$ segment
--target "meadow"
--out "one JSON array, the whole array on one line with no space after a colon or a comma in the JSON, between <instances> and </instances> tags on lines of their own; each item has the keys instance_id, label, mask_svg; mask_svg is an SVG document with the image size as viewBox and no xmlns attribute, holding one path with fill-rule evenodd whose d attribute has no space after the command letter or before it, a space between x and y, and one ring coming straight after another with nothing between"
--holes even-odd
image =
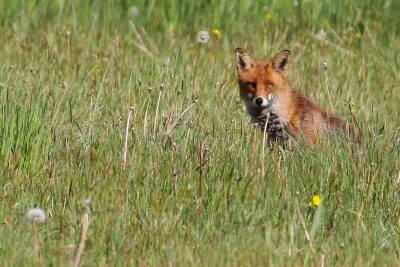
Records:
<instances>
[{"instance_id":1,"label":"meadow","mask_svg":"<svg viewBox=\"0 0 400 267\"><path fill-rule=\"evenodd\" d=\"M311 0L229 1L155 1L66 1L62 0L12 1L0 0L0 263L4 266L68 266L72 264L87 266L400 266L400 92L400 0L316 1ZM288 71L291 85L316 103L358 125L363 133L362 144L333 140L318 149L304 147L291 151L280 149L269 155L262 133L252 127L239 96L234 49L241 46L258 59L267 59L284 49L291 49L291 61ZM48 218L40 224L27 218L28 209L41 207ZM201 44L196 37L201 29L210 33L210 41ZM321 199L320 204L312 201L317 194Z\"/></svg>"}]
</instances>

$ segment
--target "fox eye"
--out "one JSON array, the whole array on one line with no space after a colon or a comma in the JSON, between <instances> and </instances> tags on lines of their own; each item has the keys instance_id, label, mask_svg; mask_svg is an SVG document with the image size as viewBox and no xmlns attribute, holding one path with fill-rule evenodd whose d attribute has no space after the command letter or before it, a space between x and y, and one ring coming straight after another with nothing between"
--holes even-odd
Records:
<instances>
[{"instance_id":1,"label":"fox eye","mask_svg":"<svg viewBox=\"0 0 400 267\"><path fill-rule=\"evenodd\" d=\"M268 83L267 86L268 88L272 88L273 86L273 84L272 83Z\"/></svg>"},{"instance_id":2,"label":"fox eye","mask_svg":"<svg viewBox=\"0 0 400 267\"><path fill-rule=\"evenodd\" d=\"M256 86L257 85L253 82L249 82L248 84L247 82L247 87L251 88L255 88Z\"/></svg>"}]
</instances>

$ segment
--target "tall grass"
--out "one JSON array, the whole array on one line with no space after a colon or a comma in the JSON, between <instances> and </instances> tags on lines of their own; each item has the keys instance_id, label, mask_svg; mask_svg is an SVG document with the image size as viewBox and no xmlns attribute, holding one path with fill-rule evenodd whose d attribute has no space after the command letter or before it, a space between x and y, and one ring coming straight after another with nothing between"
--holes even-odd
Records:
<instances>
[{"instance_id":1,"label":"tall grass","mask_svg":"<svg viewBox=\"0 0 400 267\"><path fill-rule=\"evenodd\" d=\"M25 212L38 205L47 211L48 219L40 228L40 246L43 265L70 265L77 254L79 242L84 242L80 263L84 265L328 265L396 265L400 263L399 221L400 147L399 93L399 2L378 0L336 2L322 1L195 1L184 3L180 1L57 1L0 1L0 161L1 200L0 213L0 262L17 266L35 264L32 224L26 221ZM285 48L292 51L289 78L293 87L324 107L329 107L328 90L336 113L351 121L350 102L355 102L352 111L363 132L363 145L333 141L319 149L302 148L295 151L280 150L262 160L263 135L252 128L238 95L233 50L240 45L257 58L268 58ZM196 41L197 31L219 29L221 33L204 45ZM126 168L122 168L128 112L134 106L129 129ZM85 199L91 199L89 221L81 222ZM323 198L317 210L308 204L316 193ZM299 213L303 217L313 250L308 244ZM81 238L82 225L89 222L88 236ZM323 43L316 37L322 28L327 35ZM322 63L329 64L325 73ZM300 210L295 205L298 198Z\"/></svg>"}]
</instances>

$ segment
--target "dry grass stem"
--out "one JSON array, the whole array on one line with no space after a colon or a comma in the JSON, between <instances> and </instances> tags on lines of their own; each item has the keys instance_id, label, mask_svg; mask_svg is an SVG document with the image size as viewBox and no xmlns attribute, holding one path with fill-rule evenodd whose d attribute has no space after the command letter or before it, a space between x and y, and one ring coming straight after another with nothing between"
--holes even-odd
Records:
<instances>
[{"instance_id":1,"label":"dry grass stem","mask_svg":"<svg viewBox=\"0 0 400 267\"><path fill-rule=\"evenodd\" d=\"M82 256L85 245L85 242L87 238L87 235L90 223L89 216L90 209L88 205L85 205L84 210L85 210L83 215L82 218L82 225L81 240L78 249L78 251L74 259L73 266L74 267L78 267L80 262L81 256Z\"/></svg>"},{"instance_id":2,"label":"dry grass stem","mask_svg":"<svg viewBox=\"0 0 400 267\"><path fill-rule=\"evenodd\" d=\"M312 252L315 253L315 250L311 242L310 236L307 230L304 220L299 203L298 198L298 197L296 194L295 201L296 209L301 222L301 224L305 233L307 241L309 244Z\"/></svg>"},{"instance_id":3,"label":"dry grass stem","mask_svg":"<svg viewBox=\"0 0 400 267\"><path fill-rule=\"evenodd\" d=\"M125 171L126 167L127 154L128 146L129 129L131 117L132 115L133 110L134 112L134 107L130 107L128 114L127 125L126 123L125 141L124 150L122 162L122 170Z\"/></svg>"},{"instance_id":4,"label":"dry grass stem","mask_svg":"<svg viewBox=\"0 0 400 267\"><path fill-rule=\"evenodd\" d=\"M192 104L185 109L172 124L165 133L165 134L169 134L173 128L177 125L182 118L185 113L190 109L198 102L197 99L195 99Z\"/></svg>"},{"instance_id":5,"label":"dry grass stem","mask_svg":"<svg viewBox=\"0 0 400 267\"><path fill-rule=\"evenodd\" d=\"M143 41L140 34L137 30L135 25L131 19L129 22L132 30L139 43L135 43L133 44L146 54L151 57L153 57L153 55L149 50Z\"/></svg>"}]
</instances>

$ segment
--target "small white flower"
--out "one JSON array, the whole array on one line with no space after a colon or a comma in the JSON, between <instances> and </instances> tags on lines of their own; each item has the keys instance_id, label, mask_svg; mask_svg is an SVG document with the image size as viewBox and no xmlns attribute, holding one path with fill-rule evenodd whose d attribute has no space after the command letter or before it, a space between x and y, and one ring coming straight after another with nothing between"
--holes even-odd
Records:
<instances>
[{"instance_id":1,"label":"small white flower","mask_svg":"<svg viewBox=\"0 0 400 267\"><path fill-rule=\"evenodd\" d=\"M90 205L91 201L91 199L85 199L83 202L83 206L86 207Z\"/></svg>"},{"instance_id":2,"label":"small white flower","mask_svg":"<svg viewBox=\"0 0 400 267\"><path fill-rule=\"evenodd\" d=\"M206 31L199 31L197 35L197 41L201 43L207 43L209 41L210 37L209 33Z\"/></svg>"},{"instance_id":3,"label":"small white flower","mask_svg":"<svg viewBox=\"0 0 400 267\"><path fill-rule=\"evenodd\" d=\"M128 11L129 16L133 19L134 18L136 18L139 14L139 9L135 6L131 6Z\"/></svg>"},{"instance_id":4,"label":"small white flower","mask_svg":"<svg viewBox=\"0 0 400 267\"><path fill-rule=\"evenodd\" d=\"M170 57L167 57L164 61L163 63L165 66L170 65L171 61Z\"/></svg>"},{"instance_id":5,"label":"small white flower","mask_svg":"<svg viewBox=\"0 0 400 267\"><path fill-rule=\"evenodd\" d=\"M298 1L294 1L293 4L294 7L298 7L299 5Z\"/></svg>"},{"instance_id":6,"label":"small white flower","mask_svg":"<svg viewBox=\"0 0 400 267\"><path fill-rule=\"evenodd\" d=\"M326 71L328 68L328 63L326 62L323 63L323 67Z\"/></svg>"},{"instance_id":7,"label":"small white flower","mask_svg":"<svg viewBox=\"0 0 400 267\"><path fill-rule=\"evenodd\" d=\"M322 29L321 29L316 36L318 38L316 39L324 40L326 37L326 32Z\"/></svg>"},{"instance_id":8,"label":"small white flower","mask_svg":"<svg viewBox=\"0 0 400 267\"><path fill-rule=\"evenodd\" d=\"M27 213L26 217L30 220L34 220L35 222L42 223L46 220L46 215L43 209L39 208L31 208Z\"/></svg>"}]
</instances>

